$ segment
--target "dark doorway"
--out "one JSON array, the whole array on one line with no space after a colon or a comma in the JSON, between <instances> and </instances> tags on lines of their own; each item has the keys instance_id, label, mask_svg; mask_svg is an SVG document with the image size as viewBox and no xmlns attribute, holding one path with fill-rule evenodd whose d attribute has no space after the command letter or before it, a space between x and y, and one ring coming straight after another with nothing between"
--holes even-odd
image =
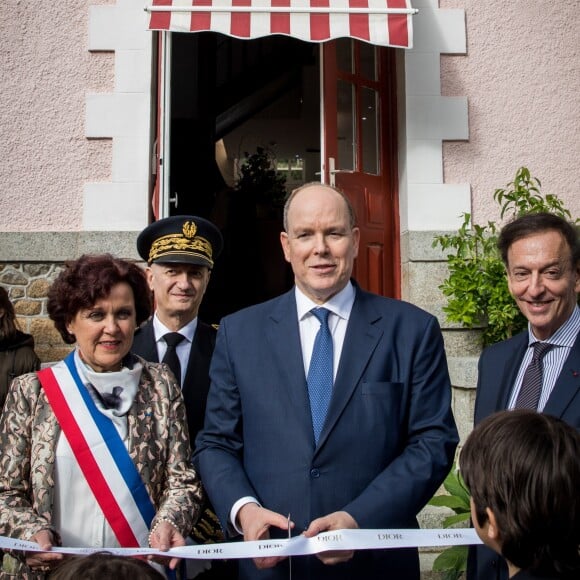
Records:
<instances>
[{"instance_id":1,"label":"dark doorway","mask_svg":"<svg viewBox=\"0 0 580 580\"><path fill-rule=\"evenodd\" d=\"M291 271L283 258L279 240L282 223L281 207L277 200L268 205L268 195L254 195L241 185L240 177L260 153L267 158L288 192L302 183L320 179L320 101L319 46L279 35L248 41L207 32L196 34L172 33L171 61L170 179L170 215L193 214L210 219L220 227L225 239L224 252L217 261L200 316L208 322L218 322L223 315L268 299L290 288L293 283Z\"/></svg>"}]
</instances>

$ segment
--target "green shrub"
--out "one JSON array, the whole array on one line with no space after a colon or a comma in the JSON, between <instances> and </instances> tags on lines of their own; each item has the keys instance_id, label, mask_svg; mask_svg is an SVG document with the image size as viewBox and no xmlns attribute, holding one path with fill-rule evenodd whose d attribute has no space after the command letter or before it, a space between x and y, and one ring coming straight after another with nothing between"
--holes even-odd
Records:
<instances>
[{"instance_id":1,"label":"green shrub","mask_svg":"<svg viewBox=\"0 0 580 580\"><path fill-rule=\"evenodd\" d=\"M443 308L449 321L459 323L466 328L483 328L482 341L485 346L508 338L527 328L527 321L521 314L509 292L503 264L496 246L499 227L493 220L483 226L471 223L471 214L463 213L463 222L457 233L436 236L432 247L440 246L447 254L449 274L440 287L448 302ZM515 179L504 188L496 189L492 197L499 204L501 218L514 218L525 213L550 212L570 220L571 215L557 195L543 195L540 190L541 186L539 179L531 176L528 168L522 167L516 171Z\"/></svg>"},{"instance_id":2,"label":"green shrub","mask_svg":"<svg viewBox=\"0 0 580 580\"><path fill-rule=\"evenodd\" d=\"M469 521L470 515L470 496L459 471L454 464L443 484L447 494L435 495L428 503L433 506L451 508L455 513L445 518L442 525L446 528ZM468 546L452 546L442 551L433 562L433 571L443 572L443 580L458 580L466 570Z\"/></svg>"}]
</instances>

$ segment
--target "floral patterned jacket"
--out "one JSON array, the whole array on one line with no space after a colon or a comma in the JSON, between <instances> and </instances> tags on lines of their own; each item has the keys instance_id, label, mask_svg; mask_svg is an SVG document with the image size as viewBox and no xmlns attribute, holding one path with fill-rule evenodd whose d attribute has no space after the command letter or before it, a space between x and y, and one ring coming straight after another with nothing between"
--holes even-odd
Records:
<instances>
[{"instance_id":1,"label":"floral patterned jacket","mask_svg":"<svg viewBox=\"0 0 580 580\"><path fill-rule=\"evenodd\" d=\"M139 358L143 369L136 397L128 414L128 449L157 511L152 526L161 518L169 519L184 537L189 534L199 515L202 493L201 484L190 461L191 454L184 406L180 388L169 375L167 366L148 362ZM51 526L53 499L55 451L61 429L35 373L19 376L12 384L0 422L0 535L27 540L40 530L49 528L58 534ZM5 562L0 578L43 579L43 575L31 570L20 562L15 566L14 558L4 558ZM11 570L7 569L9 560Z\"/></svg>"}]
</instances>

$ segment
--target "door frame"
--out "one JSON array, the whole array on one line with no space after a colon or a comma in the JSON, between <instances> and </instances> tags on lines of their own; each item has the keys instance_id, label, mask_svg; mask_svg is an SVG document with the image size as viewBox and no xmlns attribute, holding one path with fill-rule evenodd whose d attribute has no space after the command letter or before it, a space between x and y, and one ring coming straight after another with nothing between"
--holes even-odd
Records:
<instances>
[{"instance_id":1,"label":"door frame","mask_svg":"<svg viewBox=\"0 0 580 580\"><path fill-rule=\"evenodd\" d=\"M378 77L373 87L379 88L380 104L378 131L380 146L379 170L383 188L385 209L383 218L385 235L380 286L384 295L397 298L401 296L400 224L398 192L398 126L396 80L396 49L377 46ZM329 143L337 143L336 116L336 81L340 76L336 66L336 59L331 53L336 43L332 41L320 46L321 112L321 174L323 183L330 184L334 181L331 171L337 169L330 166L330 158L336 155ZM357 149L361 149L361 128L357 123L356 131ZM355 206L360 205L354 202L355 195L344 190ZM361 41L352 40L357 51ZM360 165L360 156L356 154L355 165ZM348 177L355 176L357 171L348 172ZM356 208L360 214L361 207Z\"/></svg>"},{"instance_id":2,"label":"door frame","mask_svg":"<svg viewBox=\"0 0 580 580\"><path fill-rule=\"evenodd\" d=\"M381 147L380 170L385 181L385 232L384 255L382 267L382 294L400 299L401 290L400 225L398 193L398 147L396 75L396 49L381 47L375 47L380 55L378 83L384 87L380 93L380 120L378 137ZM155 220L170 216L170 160L171 76L171 32L163 31L159 33L157 116L157 176L153 201L153 212ZM329 64L324 56L325 46L332 45L334 41L320 44L319 66L320 70L320 165L321 183L330 184L330 176L328 143L330 138L336 139L336 132L326 120L329 112L326 96L329 90L326 81Z\"/></svg>"}]
</instances>

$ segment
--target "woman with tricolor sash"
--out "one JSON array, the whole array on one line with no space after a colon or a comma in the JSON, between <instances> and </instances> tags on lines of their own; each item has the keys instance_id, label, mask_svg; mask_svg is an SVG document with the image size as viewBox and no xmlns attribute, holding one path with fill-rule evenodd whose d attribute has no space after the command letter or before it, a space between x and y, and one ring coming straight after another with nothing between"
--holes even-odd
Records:
<instances>
[{"instance_id":1,"label":"woman with tricolor sash","mask_svg":"<svg viewBox=\"0 0 580 580\"><path fill-rule=\"evenodd\" d=\"M13 552L4 556L1 578L43 579L62 561L63 554L49 551L52 546L103 548L149 546L163 551L183 544L198 517L202 486L190 462L191 453L180 387L166 365L146 362L130 352L134 331L151 313L151 297L144 273L136 264L104 254L68 262L49 290L48 313L65 342L77 347L62 361L46 369L16 378L11 386L0 424L0 535L36 542L47 552ZM166 558L165 564L174 570L179 560Z\"/></svg>"}]
</instances>

